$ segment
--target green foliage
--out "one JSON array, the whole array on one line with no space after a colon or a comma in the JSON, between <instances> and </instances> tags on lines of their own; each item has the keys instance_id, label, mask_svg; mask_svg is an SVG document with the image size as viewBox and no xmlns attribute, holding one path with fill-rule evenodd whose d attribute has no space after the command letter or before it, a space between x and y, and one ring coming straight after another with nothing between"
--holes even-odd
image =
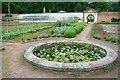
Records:
<instances>
[{"instance_id":1,"label":"green foliage","mask_svg":"<svg viewBox=\"0 0 120 80\"><path fill-rule=\"evenodd\" d=\"M73 17L69 17L68 19L64 20L59 20L54 24L57 24L55 25L59 27L66 26L71 26L71 24L77 22Z\"/></svg>"},{"instance_id":2,"label":"green foliage","mask_svg":"<svg viewBox=\"0 0 120 80\"><path fill-rule=\"evenodd\" d=\"M51 36L50 34L43 34L45 35L40 35L37 37L42 38L47 38Z\"/></svg>"},{"instance_id":3,"label":"green foliage","mask_svg":"<svg viewBox=\"0 0 120 80\"><path fill-rule=\"evenodd\" d=\"M86 27L87 24L82 22L76 22L72 24L73 27L77 26L82 27Z\"/></svg>"},{"instance_id":4,"label":"green foliage","mask_svg":"<svg viewBox=\"0 0 120 80\"><path fill-rule=\"evenodd\" d=\"M111 22L120 22L120 19L114 18L114 16L111 20Z\"/></svg>"},{"instance_id":5,"label":"green foliage","mask_svg":"<svg viewBox=\"0 0 120 80\"><path fill-rule=\"evenodd\" d=\"M53 31L53 33L60 34L64 34L65 31L70 27L72 26L62 26L60 27L56 27Z\"/></svg>"},{"instance_id":6,"label":"green foliage","mask_svg":"<svg viewBox=\"0 0 120 80\"><path fill-rule=\"evenodd\" d=\"M2 31L2 39L4 40L13 39L17 37L26 33L31 33L43 30L53 27L49 25L47 25L41 24L43 25L39 24L35 24L37 25L32 25L32 27L27 28L29 27L15 29L13 30L7 31L9 32L5 31Z\"/></svg>"},{"instance_id":7,"label":"green foliage","mask_svg":"<svg viewBox=\"0 0 120 80\"><path fill-rule=\"evenodd\" d=\"M77 34L80 33L80 29L82 28L79 27L74 27L75 30Z\"/></svg>"},{"instance_id":8,"label":"green foliage","mask_svg":"<svg viewBox=\"0 0 120 80\"><path fill-rule=\"evenodd\" d=\"M83 29L83 27L82 27L77 26L73 28L75 29L77 34L81 32Z\"/></svg>"},{"instance_id":9,"label":"green foliage","mask_svg":"<svg viewBox=\"0 0 120 80\"><path fill-rule=\"evenodd\" d=\"M99 12L110 12L108 11L116 12L114 11L119 12L119 8L118 5L119 7L119 2L95 2L89 3L90 0L87 2L71 2L73 3L69 2L10 2L11 12L12 13L19 13L17 14L24 13L42 13L43 11L44 6L46 8L46 12L50 12L49 11L53 12L57 12L61 10L63 10L67 12L75 12L75 11L79 12L83 12L83 11L88 9L91 8L92 8ZM8 6L8 3L6 2L2 2L2 8L3 12L1 13L8 13L8 8L7 10Z\"/></svg>"},{"instance_id":10,"label":"green foliage","mask_svg":"<svg viewBox=\"0 0 120 80\"><path fill-rule=\"evenodd\" d=\"M111 42L116 42L117 40L117 38L113 36L111 36L110 39Z\"/></svg>"},{"instance_id":11,"label":"green foliage","mask_svg":"<svg viewBox=\"0 0 120 80\"><path fill-rule=\"evenodd\" d=\"M37 39L39 37L37 35L33 35L32 37L33 39Z\"/></svg>"},{"instance_id":12,"label":"green foliage","mask_svg":"<svg viewBox=\"0 0 120 80\"><path fill-rule=\"evenodd\" d=\"M113 36L109 36L105 35L104 38L106 41L117 42L117 38Z\"/></svg>"},{"instance_id":13,"label":"green foliage","mask_svg":"<svg viewBox=\"0 0 120 80\"><path fill-rule=\"evenodd\" d=\"M58 34L59 34L63 35L65 31L72 27L73 26L74 26L74 30L75 29L77 34L81 32L84 28L86 25L86 23L80 22L74 22L76 23L72 23L71 26L65 26L57 27L53 30L53 34L57 35ZM53 35L53 36L54 36L55 35Z\"/></svg>"},{"instance_id":14,"label":"green foliage","mask_svg":"<svg viewBox=\"0 0 120 80\"><path fill-rule=\"evenodd\" d=\"M101 40L102 37L99 35L94 35L93 38L100 40Z\"/></svg>"},{"instance_id":15,"label":"green foliage","mask_svg":"<svg viewBox=\"0 0 120 80\"><path fill-rule=\"evenodd\" d=\"M75 30L76 30L77 34L81 32L84 28L86 25L86 23L80 22L75 22L77 23L73 23L72 26L74 26Z\"/></svg>"},{"instance_id":16,"label":"green foliage","mask_svg":"<svg viewBox=\"0 0 120 80\"><path fill-rule=\"evenodd\" d=\"M94 19L88 19L88 22L94 22Z\"/></svg>"},{"instance_id":17,"label":"green foliage","mask_svg":"<svg viewBox=\"0 0 120 80\"><path fill-rule=\"evenodd\" d=\"M72 38L76 36L76 32L75 28L71 27L72 28L67 29L64 34L64 36L68 38Z\"/></svg>"},{"instance_id":18,"label":"green foliage","mask_svg":"<svg viewBox=\"0 0 120 80\"><path fill-rule=\"evenodd\" d=\"M120 24L120 22L99 22L96 24Z\"/></svg>"},{"instance_id":19,"label":"green foliage","mask_svg":"<svg viewBox=\"0 0 120 80\"><path fill-rule=\"evenodd\" d=\"M100 48L93 45L92 44L78 43L70 42L72 43L66 43L68 44L64 43L52 43L54 44L48 45L47 44L42 46L42 47L46 47L46 46L49 48L44 48L40 49L40 48L35 50L33 53L34 55L40 58L43 58L49 61L62 62L67 63L71 63L84 62L95 61L100 59L106 56L102 53L104 52L105 54L106 52ZM51 45L53 46L51 48Z\"/></svg>"},{"instance_id":20,"label":"green foliage","mask_svg":"<svg viewBox=\"0 0 120 80\"><path fill-rule=\"evenodd\" d=\"M104 36L104 40L106 41L117 42L117 39L119 44L119 38L118 40L115 36L105 35ZM95 38L97 38L96 35Z\"/></svg>"},{"instance_id":21,"label":"green foliage","mask_svg":"<svg viewBox=\"0 0 120 80\"><path fill-rule=\"evenodd\" d=\"M29 41L32 39L28 38L26 39Z\"/></svg>"},{"instance_id":22,"label":"green foliage","mask_svg":"<svg viewBox=\"0 0 120 80\"><path fill-rule=\"evenodd\" d=\"M104 35L104 37L105 41L109 41L110 39L108 35Z\"/></svg>"}]
</instances>

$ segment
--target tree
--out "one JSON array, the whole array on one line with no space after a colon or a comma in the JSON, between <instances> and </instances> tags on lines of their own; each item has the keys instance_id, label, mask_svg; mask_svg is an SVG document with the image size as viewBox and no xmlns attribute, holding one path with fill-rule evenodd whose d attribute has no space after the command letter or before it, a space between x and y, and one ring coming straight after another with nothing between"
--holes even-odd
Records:
<instances>
[{"instance_id":1,"label":"tree","mask_svg":"<svg viewBox=\"0 0 120 80\"><path fill-rule=\"evenodd\" d=\"M49 12L50 9L52 13L53 12L57 12L61 10L63 10L67 12L74 12L76 11L81 12L90 8L92 8L98 11L99 12L114 11L118 12L119 10L120 12L120 10L119 6L118 6L120 2L90 2L92 3L86 2L10 2L11 12L12 13L20 13L18 14L23 13L41 13L43 12L43 8L45 7L47 12ZM8 5L7 7L8 2L2 2L2 13L8 13L8 9L7 11Z\"/></svg>"}]
</instances>

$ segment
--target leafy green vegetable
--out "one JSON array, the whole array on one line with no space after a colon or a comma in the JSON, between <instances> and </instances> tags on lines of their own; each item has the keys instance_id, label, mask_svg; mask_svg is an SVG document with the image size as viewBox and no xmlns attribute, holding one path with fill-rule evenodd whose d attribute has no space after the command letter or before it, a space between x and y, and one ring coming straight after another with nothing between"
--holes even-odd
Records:
<instances>
[{"instance_id":1,"label":"leafy green vegetable","mask_svg":"<svg viewBox=\"0 0 120 80\"><path fill-rule=\"evenodd\" d=\"M32 27L27 28L29 27L15 29L14 30L6 31L2 31L2 39L4 40L13 39L18 36L22 35L26 33L30 33L37 32L38 31L47 29L53 27L49 25L45 25L35 24L37 25L32 25Z\"/></svg>"},{"instance_id":2,"label":"leafy green vegetable","mask_svg":"<svg viewBox=\"0 0 120 80\"><path fill-rule=\"evenodd\" d=\"M45 60L59 62L69 63L84 62L95 61L100 59L106 56L102 53L106 53L105 51L98 47L91 44L79 43L72 42L70 43L65 43L67 44L63 43L54 43L50 45L53 45L48 47L50 48L42 49L38 49L33 52L34 55L40 58L47 59Z\"/></svg>"}]
</instances>

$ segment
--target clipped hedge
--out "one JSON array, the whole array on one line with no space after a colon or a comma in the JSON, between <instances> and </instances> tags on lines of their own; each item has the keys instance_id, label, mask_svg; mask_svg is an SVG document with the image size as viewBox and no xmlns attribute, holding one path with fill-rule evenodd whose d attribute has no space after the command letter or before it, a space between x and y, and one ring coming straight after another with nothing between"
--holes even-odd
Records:
<instances>
[{"instance_id":1,"label":"clipped hedge","mask_svg":"<svg viewBox=\"0 0 120 80\"><path fill-rule=\"evenodd\" d=\"M64 37L71 38L75 37L77 32L76 32L75 28L72 27L70 28L69 29L65 31L64 36Z\"/></svg>"},{"instance_id":2,"label":"clipped hedge","mask_svg":"<svg viewBox=\"0 0 120 80\"><path fill-rule=\"evenodd\" d=\"M86 23L80 22L75 22L77 23L73 23L72 26L74 27L78 26L81 27L85 27L86 25Z\"/></svg>"},{"instance_id":3,"label":"clipped hedge","mask_svg":"<svg viewBox=\"0 0 120 80\"><path fill-rule=\"evenodd\" d=\"M81 32L84 28L86 25L85 23L79 22L77 23L73 23L72 25L75 29L77 33L77 34Z\"/></svg>"},{"instance_id":4,"label":"clipped hedge","mask_svg":"<svg viewBox=\"0 0 120 80\"><path fill-rule=\"evenodd\" d=\"M120 24L120 22L99 22L96 24Z\"/></svg>"},{"instance_id":5,"label":"clipped hedge","mask_svg":"<svg viewBox=\"0 0 120 80\"><path fill-rule=\"evenodd\" d=\"M77 34L81 32L83 29L83 27L82 27L77 26L73 28L75 29Z\"/></svg>"},{"instance_id":6,"label":"clipped hedge","mask_svg":"<svg viewBox=\"0 0 120 80\"><path fill-rule=\"evenodd\" d=\"M80 33L80 27L74 27L74 29L75 29L77 34Z\"/></svg>"}]
</instances>

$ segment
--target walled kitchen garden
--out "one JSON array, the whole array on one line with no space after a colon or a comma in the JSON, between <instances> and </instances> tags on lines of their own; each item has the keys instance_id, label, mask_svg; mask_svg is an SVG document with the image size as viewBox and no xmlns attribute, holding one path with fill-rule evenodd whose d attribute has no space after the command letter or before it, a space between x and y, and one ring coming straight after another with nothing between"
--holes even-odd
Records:
<instances>
[{"instance_id":1,"label":"walled kitchen garden","mask_svg":"<svg viewBox=\"0 0 120 80\"><path fill-rule=\"evenodd\" d=\"M26 23L21 24L23 23L20 24L18 23L19 26L15 27L11 27L11 25L18 25L16 24L11 24L10 22L6 23L9 24L7 26L5 22L4 24L3 22L3 27L4 27L3 31L0 33L2 33L2 37L3 41L16 42L27 42L34 41L38 40L42 38L57 37L63 37L72 38L74 37L82 31L86 26L86 24L81 22L78 22L71 18L71 19L64 20L58 21L54 23L32 23L24 24Z\"/></svg>"}]
</instances>

